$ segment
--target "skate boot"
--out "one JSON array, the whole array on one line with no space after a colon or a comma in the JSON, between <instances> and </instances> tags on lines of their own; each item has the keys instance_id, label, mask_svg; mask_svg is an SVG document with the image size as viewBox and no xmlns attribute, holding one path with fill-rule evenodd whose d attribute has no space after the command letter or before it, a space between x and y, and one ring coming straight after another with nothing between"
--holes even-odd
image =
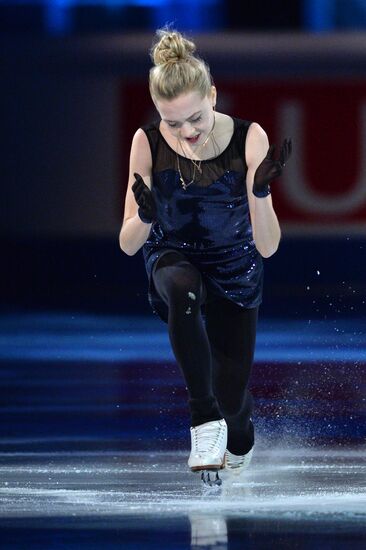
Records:
<instances>
[{"instance_id":1,"label":"skate boot","mask_svg":"<svg viewBox=\"0 0 366 550\"><path fill-rule=\"evenodd\" d=\"M221 481L218 476L218 471L224 467L225 453L227 442L227 425L225 419L210 421L200 425L191 428L191 451L188 462L188 465L193 472L198 471L202 472L201 478L204 483L210 485L212 484L210 476L210 472L216 472L215 484L220 485Z\"/></svg>"},{"instance_id":2,"label":"skate boot","mask_svg":"<svg viewBox=\"0 0 366 550\"><path fill-rule=\"evenodd\" d=\"M225 455L225 470L236 475L240 474L247 469L251 461L253 452L253 447L249 452L243 455L233 455L230 451L226 450Z\"/></svg>"}]
</instances>

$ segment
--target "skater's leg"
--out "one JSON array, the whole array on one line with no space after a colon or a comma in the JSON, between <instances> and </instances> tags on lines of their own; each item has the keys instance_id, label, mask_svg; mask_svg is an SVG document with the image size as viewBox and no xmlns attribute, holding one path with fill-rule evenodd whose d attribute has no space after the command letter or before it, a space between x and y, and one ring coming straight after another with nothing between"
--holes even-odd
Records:
<instances>
[{"instance_id":1,"label":"skater's leg","mask_svg":"<svg viewBox=\"0 0 366 550\"><path fill-rule=\"evenodd\" d=\"M228 426L228 440L227 447L230 452L236 455L242 455L248 453L254 444L254 428L251 420L252 406L252 397L247 388L254 355L258 309L244 309L227 300L216 297L206 303L206 327L211 346L213 360L214 380L214 391Z\"/></svg>"},{"instance_id":2,"label":"skater's leg","mask_svg":"<svg viewBox=\"0 0 366 550\"><path fill-rule=\"evenodd\" d=\"M185 256L175 251L166 253L158 259L153 274L153 279L156 290L168 306L169 310L168 323L169 335L173 351L183 373L190 397L191 425L196 426L210 421L223 419L213 392L212 379L212 362L210 346L200 308L206 297L206 292L200 272L189 262Z\"/></svg>"}]
</instances>

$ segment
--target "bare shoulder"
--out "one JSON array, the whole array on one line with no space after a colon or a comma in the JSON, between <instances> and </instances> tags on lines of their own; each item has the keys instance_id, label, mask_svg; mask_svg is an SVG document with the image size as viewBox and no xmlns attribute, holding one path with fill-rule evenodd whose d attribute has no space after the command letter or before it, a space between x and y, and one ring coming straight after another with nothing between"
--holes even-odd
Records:
<instances>
[{"instance_id":1,"label":"bare shoulder","mask_svg":"<svg viewBox=\"0 0 366 550\"><path fill-rule=\"evenodd\" d=\"M150 147L148 138L145 132L142 128L139 128L135 133L132 140L131 151L136 149L138 150L140 154L144 154L151 153L150 151Z\"/></svg>"},{"instance_id":2,"label":"bare shoulder","mask_svg":"<svg viewBox=\"0 0 366 550\"><path fill-rule=\"evenodd\" d=\"M246 159L248 165L258 160L258 158L263 159L267 153L269 145L268 138L266 133L264 129L257 123L253 122L249 127L247 134L245 151Z\"/></svg>"},{"instance_id":3,"label":"bare shoulder","mask_svg":"<svg viewBox=\"0 0 366 550\"><path fill-rule=\"evenodd\" d=\"M125 200L124 223L129 219L135 216L138 209L132 188L135 178L134 174L136 173L142 176L146 185L151 189L151 185L152 159L149 142L146 134L140 127L135 133L132 140L130 155L129 174Z\"/></svg>"},{"instance_id":4,"label":"bare shoulder","mask_svg":"<svg viewBox=\"0 0 366 550\"><path fill-rule=\"evenodd\" d=\"M131 150L130 157L130 177L135 171L142 175L150 175L152 167L152 159L149 141L147 136L145 132L140 127L135 133L132 140Z\"/></svg>"}]
</instances>

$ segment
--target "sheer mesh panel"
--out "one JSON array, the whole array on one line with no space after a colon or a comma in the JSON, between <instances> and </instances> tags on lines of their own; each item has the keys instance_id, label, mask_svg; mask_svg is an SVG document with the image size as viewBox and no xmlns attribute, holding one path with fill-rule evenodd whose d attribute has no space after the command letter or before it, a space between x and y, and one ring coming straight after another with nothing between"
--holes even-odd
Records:
<instances>
[{"instance_id":1,"label":"sheer mesh panel","mask_svg":"<svg viewBox=\"0 0 366 550\"><path fill-rule=\"evenodd\" d=\"M242 121L234 118L234 132L231 140L227 147L215 158L202 161L200 166L203 173L200 173L196 167L194 181L191 185L206 187L221 178L227 171L246 172L247 169L245 161L245 138L250 121ZM159 130L159 122L157 122L146 128L152 152L153 160L154 172L162 172L166 170L175 170L179 179L178 161L182 176L186 185L192 180L194 173L194 166L191 160L177 154L168 144L162 136Z\"/></svg>"}]
</instances>

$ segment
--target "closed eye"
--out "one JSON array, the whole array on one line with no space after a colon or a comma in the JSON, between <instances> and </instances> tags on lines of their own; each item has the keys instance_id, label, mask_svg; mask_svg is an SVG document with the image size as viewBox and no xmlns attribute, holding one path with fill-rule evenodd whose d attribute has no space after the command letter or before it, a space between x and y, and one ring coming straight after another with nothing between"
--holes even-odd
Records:
<instances>
[{"instance_id":1,"label":"closed eye","mask_svg":"<svg viewBox=\"0 0 366 550\"><path fill-rule=\"evenodd\" d=\"M188 121L192 123L196 123L198 122L202 119L202 115L200 115L195 118L193 118ZM175 122L171 121L166 121L169 127L174 128L178 126L179 125Z\"/></svg>"}]
</instances>

